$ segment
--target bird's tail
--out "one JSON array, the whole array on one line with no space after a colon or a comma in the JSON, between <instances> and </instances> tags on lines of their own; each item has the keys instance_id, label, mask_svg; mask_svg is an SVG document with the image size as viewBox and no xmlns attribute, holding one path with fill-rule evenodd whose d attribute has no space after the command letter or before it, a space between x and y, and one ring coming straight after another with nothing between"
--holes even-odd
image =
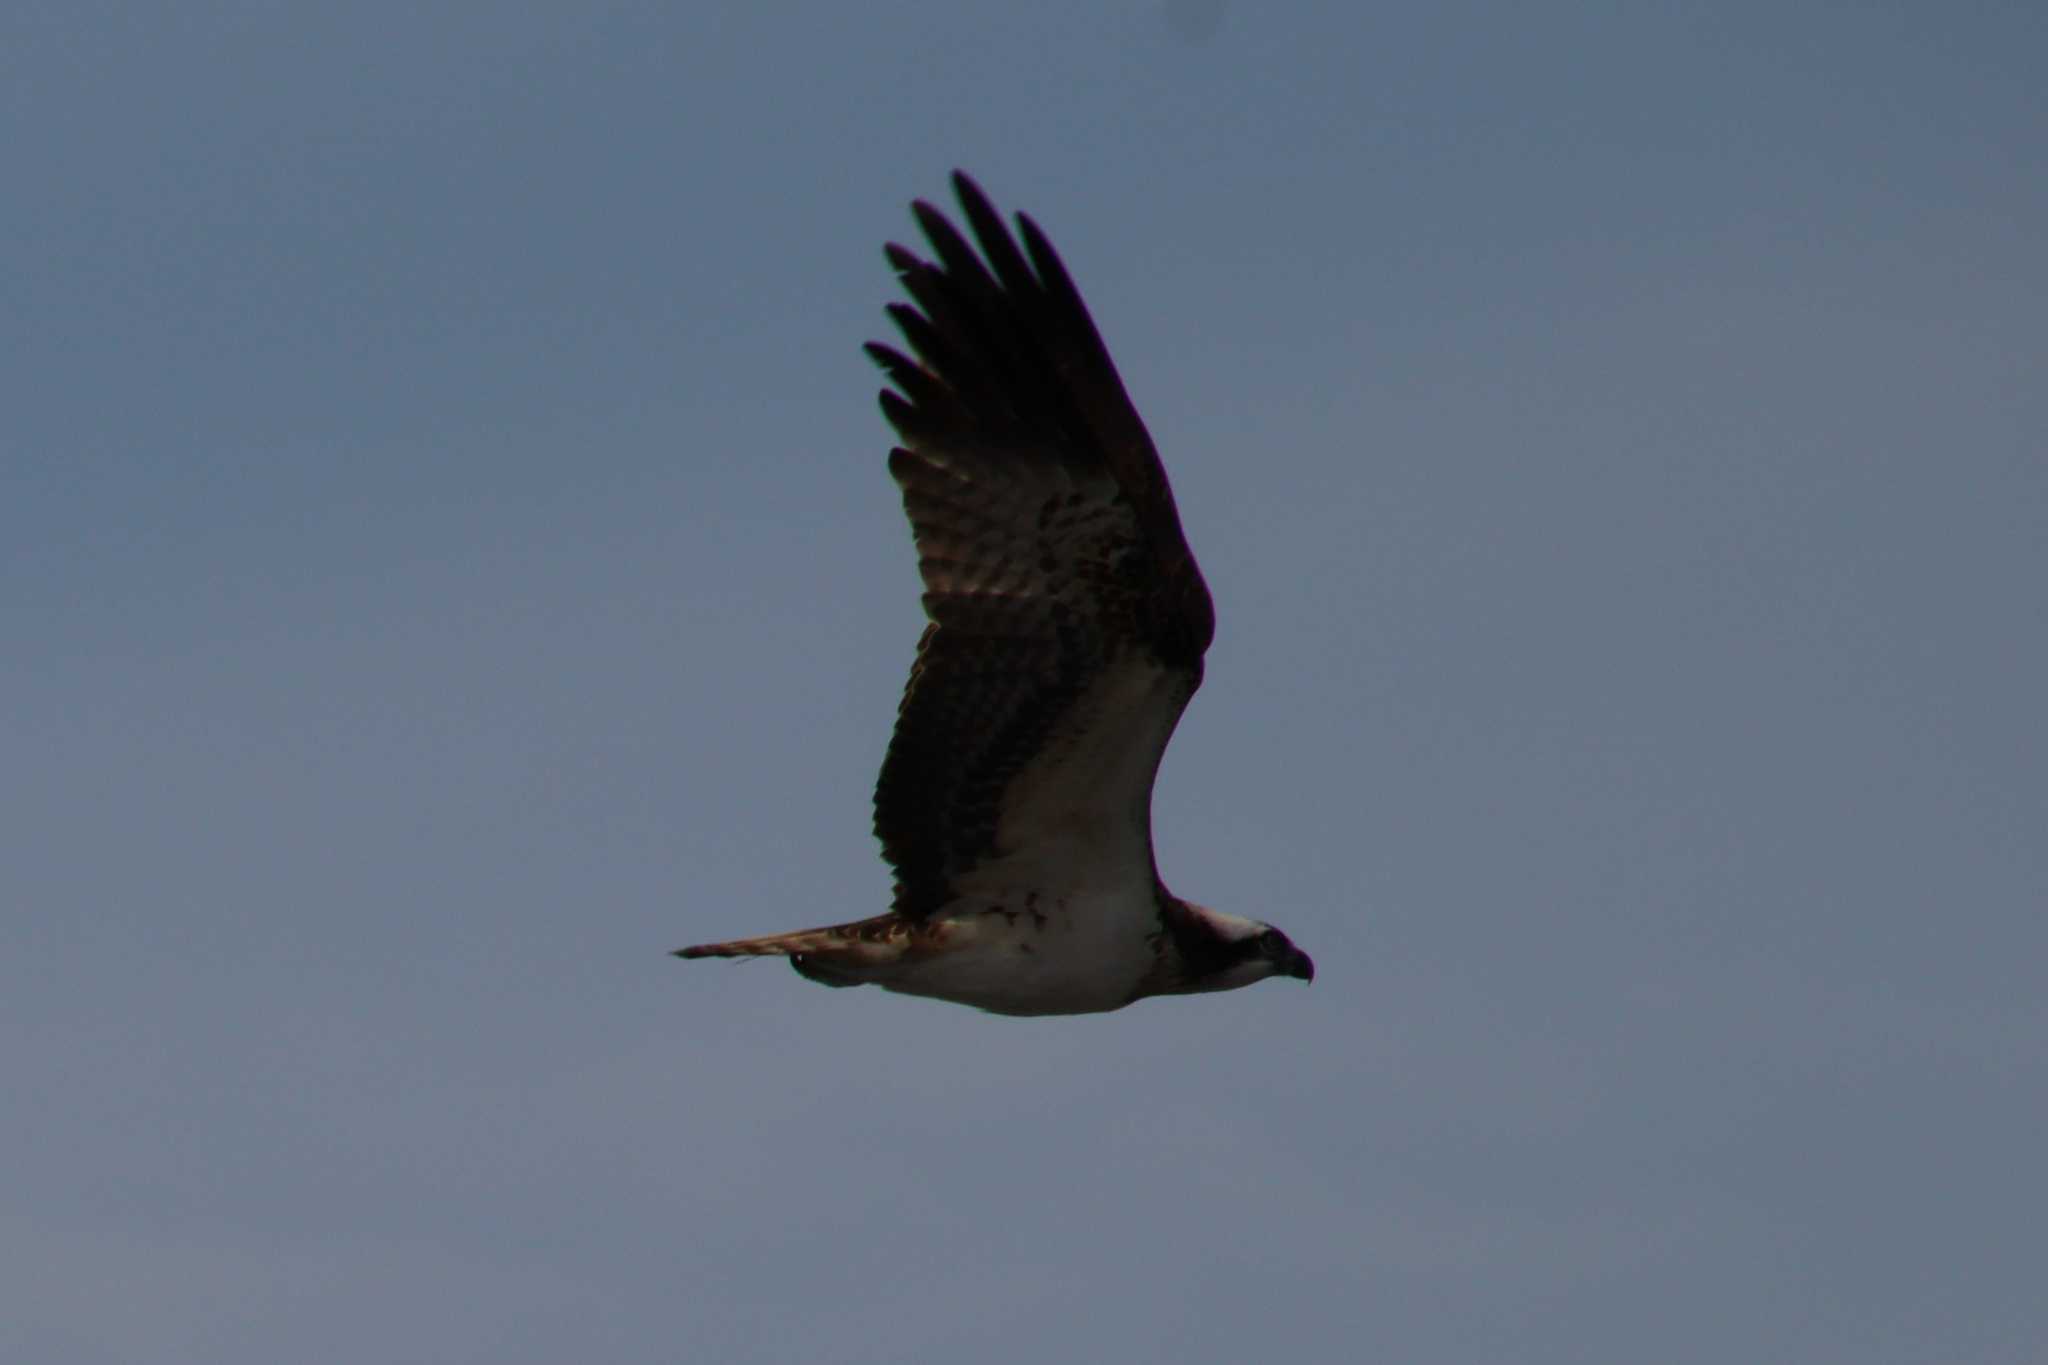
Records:
<instances>
[{"instance_id":1,"label":"bird's tail","mask_svg":"<svg viewBox=\"0 0 2048 1365\"><path fill-rule=\"evenodd\" d=\"M674 951L672 955L686 959L714 957L731 958L770 956L793 956L824 951L844 946L846 939L845 931L856 926L835 926L690 946Z\"/></svg>"},{"instance_id":2,"label":"bird's tail","mask_svg":"<svg viewBox=\"0 0 2048 1365\"><path fill-rule=\"evenodd\" d=\"M691 946L675 951L674 956L689 959L712 957L737 958L780 956L789 958L794 969L810 979L833 985L856 985L872 978L871 974L938 946L938 937L929 928L892 913L865 920L807 930Z\"/></svg>"}]
</instances>

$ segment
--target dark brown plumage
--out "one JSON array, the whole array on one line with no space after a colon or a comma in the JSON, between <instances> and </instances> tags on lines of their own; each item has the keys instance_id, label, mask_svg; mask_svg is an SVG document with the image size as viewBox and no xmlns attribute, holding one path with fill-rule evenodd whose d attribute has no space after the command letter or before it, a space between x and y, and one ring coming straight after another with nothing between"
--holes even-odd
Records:
<instances>
[{"instance_id":1,"label":"dark brown plumage","mask_svg":"<svg viewBox=\"0 0 2048 1365\"><path fill-rule=\"evenodd\" d=\"M1003 791L1026 759L1043 754L1048 735L1103 670L1140 658L1183 676L1182 705L1198 684L1214 625L1211 599L1183 536L1164 470L1081 299L1052 247L1030 218L1019 216L1023 253L973 180L957 172L953 183L987 265L936 208L920 200L912 208L938 259L931 263L892 243L885 254L918 307L889 308L915 358L878 342L866 347L896 387L881 394L882 408L903 442L888 461L914 530L929 617L875 795L876 832L898 877L896 910L916 917L946 903L954 875L991 851Z\"/></svg>"}]
</instances>

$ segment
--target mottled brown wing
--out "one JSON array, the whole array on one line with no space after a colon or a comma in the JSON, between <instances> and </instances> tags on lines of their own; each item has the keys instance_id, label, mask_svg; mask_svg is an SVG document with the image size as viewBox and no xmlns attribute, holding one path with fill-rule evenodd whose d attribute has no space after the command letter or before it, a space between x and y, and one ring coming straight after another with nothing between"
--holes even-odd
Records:
<instances>
[{"instance_id":1,"label":"mottled brown wing","mask_svg":"<svg viewBox=\"0 0 2048 1365\"><path fill-rule=\"evenodd\" d=\"M886 251L914 305L890 306L910 354L873 342L866 348L892 380L881 406L903 442L889 460L915 534L928 617L876 792L876 831L897 876L896 910L917 917L941 907L974 869L1041 851L1150 871L1149 799L1152 776L1180 711L1197 686L1214 623L1210 597L1184 539L1162 465L1078 293L1050 245L1030 219L1021 217L1022 252L977 186L957 172L953 183L981 254L929 203L912 205L937 259L928 262L893 244Z\"/></svg>"}]
</instances>

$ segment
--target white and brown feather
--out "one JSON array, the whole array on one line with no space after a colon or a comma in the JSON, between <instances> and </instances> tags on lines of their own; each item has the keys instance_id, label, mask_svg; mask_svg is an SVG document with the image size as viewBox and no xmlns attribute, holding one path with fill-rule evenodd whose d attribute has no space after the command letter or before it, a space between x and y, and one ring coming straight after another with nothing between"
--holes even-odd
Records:
<instances>
[{"instance_id":1,"label":"white and brown feather","mask_svg":"<svg viewBox=\"0 0 2048 1365\"><path fill-rule=\"evenodd\" d=\"M788 955L803 974L833 984L874 983L1017 1014L1109 1009L1169 989L1218 930L1159 883L1150 842L1150 793L1159 762L1182 710L1199 685L1214 626L1212 602L1184 539L1162 465L1076 289L1041 231L1020 216L1021 250L981 192L962 174L954 184L980 253L929 203L912 206L935 259L892 245L886 252L913 304L889 307L908 347L867 346L892 381L880 401L901 442L888 459L913 531L929 622L921 637L875 792L875 831L897 878L892 912L853 924L683 950L686 956Z\"/></svg>"}]
</instances>

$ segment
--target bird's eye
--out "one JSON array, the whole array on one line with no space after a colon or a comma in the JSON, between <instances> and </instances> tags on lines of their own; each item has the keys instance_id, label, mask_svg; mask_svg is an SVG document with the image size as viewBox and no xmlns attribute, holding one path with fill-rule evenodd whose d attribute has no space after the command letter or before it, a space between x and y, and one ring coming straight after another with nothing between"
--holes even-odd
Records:
<instances>
[{"instance_id":1,"label":"bird's eye","mask_svg":"<svg viewBox=\"0 0 2048 1365\"><path fill-rule=\"evenodd\" d=\"M1258 942L1261 949L1269 954L1278 953L1283 949L1285 942L1283 935L1277 930L1268 930L1260 935Z\"/></svg>"}]
</instances>

